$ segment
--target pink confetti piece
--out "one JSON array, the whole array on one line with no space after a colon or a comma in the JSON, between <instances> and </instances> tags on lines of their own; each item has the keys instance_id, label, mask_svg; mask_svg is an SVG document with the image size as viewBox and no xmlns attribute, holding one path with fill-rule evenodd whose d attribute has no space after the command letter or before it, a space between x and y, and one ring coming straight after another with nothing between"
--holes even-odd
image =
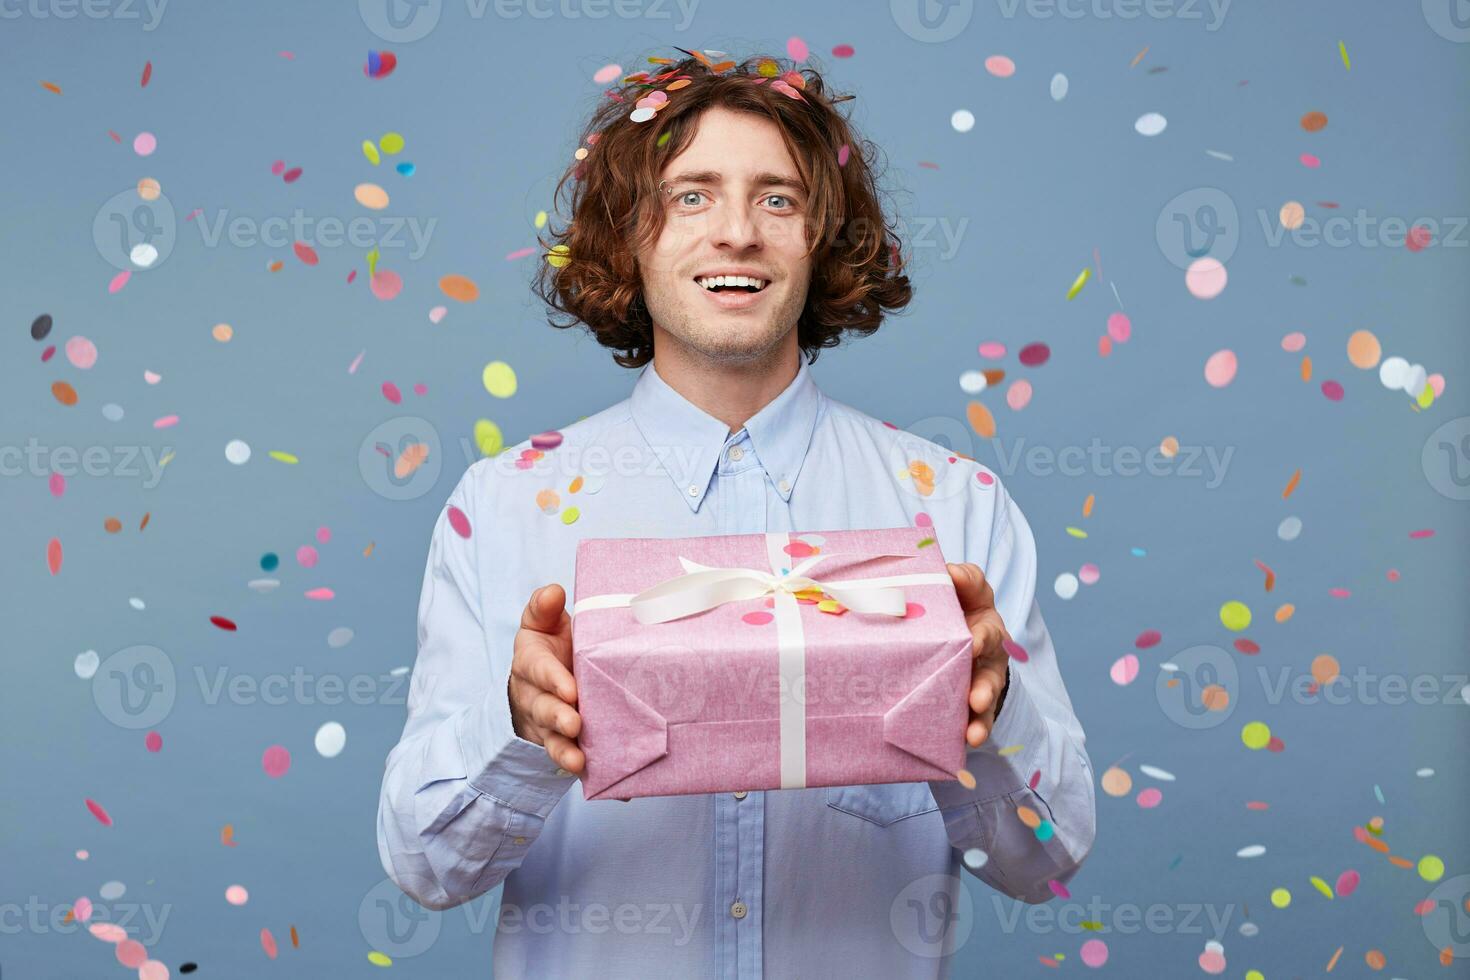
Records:
<instances>
[{"instance_id":1,"label":"pink confetti piece","mask_svg":"<svg viewBox=\"0 0 1470 980\"><path fill-rule=\"evenodd\" d=\"M120 291L128 282L132 274L130 270L124 270L113 277L110 282L108 288L109 294L114 294Z\"/></svg>"},{"instance_id":2,"label":"pink confetti piece","mask_svg":"<svg viewBox=\"0 0 1470 980\"><path fill-rule=\"evenodd\" d=\"M467 539L471 537L472 530L468 517L457 507L450 505L447 510L447 518L454 531L462 538Z\"/></svg>"},{"instance_id":3,"label":"pink confetti piece","mask_svg":"<svg viewBox=\"0 0 1470 980\"><path fill-rule=\"evenodd\" d=\"M391 403L396 405L401 403L402 397L400 390L392 381L386 381L382 383L381 389L383 396Z\"/></svg>"},{"instance_id":4,"label":"pink confetti piece","mask_svg":"<svg viewBox=\"0 0 1470 980\"><path fill-rule=\"evenodd\" d=\"M840 44L833 47L831 52L834 58L849 58L853 56L855 52L853 46L846 44Z\"/></svg>"},{"instance_id":5,"label":"pink confetti piece","mask_svg":"<svg viewBox=\"0 0 1470 980\"><path fill-rule=\"evenodd\" d=\"M87 797L84 801L87 808L98 821L104 826L112 826L114 822L104 807L99 803Z\"/></svg>"},{"instance_id":6,"label":"pink confetti piece","mask_svg":"<svg viewBox=\"0 0 1470 980\"><path fill-rule=\"evenodd\" d=\"M1141 808L1153 808L1159 805L1162 799L1162 792L1155 787L1148 787L1143 790L1137 795L1136 800L1137 805Z\"/></svg>"},{"instance_id":7,"label":"pink confetti piece","mask_svg":"<svg viewBox=\"0 0 1470 980\"><path fill-rule=\"evenodd\" d=\"M357 373L356 371L362 361L365 354L365 349L357 355L351 363L348 369L349 374Z\"/></svg>"},{"instance_id":8,"label":"pink confetti piece","mask_svg":"<svg viewBox=\"0 0 1470 980\"><path fill-rule=\"evenodd\" d=\"M387 269L376 272L370 279L370 288L374 296L381 301L389 301L398 296L401 291L403 283L401 277L396 273Z\"/></svg>"},{"instance_id":9,"label":"pink confetti piece","mask_svg":"<svg viewBox=\"0 0 1470 980\"><path fill-rule=\"evenodd\" d=\"M807 60L809 53L807 44L799 37L794 36L789 38L786 46L788 55L794 62L801 62Z\"/></svg>"},{"instance_id":10,"label":"pink confetti piece","mask_svg":"<svg viewBox=\"0 0 1470 980\"><path fill-rule=\"evenodd\" d=\"M1434 536L1435 532L1433 529L1422 529L1409 532L1409 539L1419 539L1428 538Z\"/></svg>"},{"instance_id":11,"label":"pink confetti piece","mask_svg":"<svg viewBox=\"0 0 1470 980\"><path fill-rule=\"evenodd\" d=\"M844 144L839 148L837 160L840 167L844 167L850 158L850 145Z\"/></svg>"},{"instance_id":12,"label":"pink confetti piece","mask_svg":"<svg viewBox=\"0 0 1470 980\"><path fill-rule=\"evenodd\" d=\"M89 932L95 937L102 941L112 943L118 943L128 938L126 931L115 923L107 922L98 922L89 925Z\"/></svg>"},{"instance_id":13,"label":"pink confetti piece","mask_svg":"<svg viewBox=\"0 0 1470 980\"><path fill-rule=\"evenodd\" d=\"M296 550L296 559L302 567L310 568L316 566L318 559L318 554L315 548L309 545L303 545Z\"/></svg>"},{"instance_id":14,"label":"pink confetti piece","mask_svg":"<svg viewBox=\"0 0 1470 980\"><path fill-rule=\"evenodd\" d=\"M1019 662L1024 663L1029 660L1029 654L1023 646L1012 639L1007 638L1002 641L1003 648L1010 658Z\"/></svg>"},{"instance_id":15,"label":"pink confetti piece","mask_svg":"<svg viewBox=\"0 0 1470 980\"><path fill-rule=\"evenodd\" d=\"M760 611L754 611L743 614L741 618L744 623L755 626L761 626L766 625L772 622L774 617L771 613Z\"/></svg>"},{"instance_id":16,"label":"pink confetti piece","mask_svg":"<svg viewBox=\"0 0 1470 980\"><path fill-rule=\"evenodd\" d=\"M178 415L167 415L155 420L152 425L156 429L168 428L176 425L180 420Z\"/></svg>"},{"instance_id":17,"label":"pink confetti piece","mask_svg":"<svg viewBox=\"0 0 1470 980\"><path fill-rule=\"evenodd\" d=\"M66 486L66 480L62 474L53 472L49 478L49 490L53 496L59 498L64 495Z\"/></svg>"},{"instance_id":18,"label":"pink confetti piece","mask_svg":"<svg viewBox=\"0 0 1470 980\"><path fill-rule=\"evenodd\" d=\"M1057 896L1064 899L1070 898L1071 894L1064 884L1057 880L1053 879L1048 881L1048 885L1051 891Z\"/></svg>"},{"instance_id":19,"label":"pink confetti piece","mask_svg":"<svg viewBox=\"0 0 1470 980\"><path fill-rule=\"evenodd\" d=\"M323 601L333 599L335 594L332 589L325 587L317 587L305 592L305 597L309 599Z\"/></svg>"},{"instance_id":20,"label":"pink confetti piece","mask_svg":"<svg viewBox=\"0 0 1470 980\"><path fill-rule=\"evenodd\" d=\"M293 183L301 177L303 171L301 167L293 167L285 172L282 176L283 181L287 183Z\"/></svg>"},{"instance_id":21,"label":"pink confetti piece","mask_svg":"<svg viewBox=\"0 0 1470 980\"><path fill-rule=\"evenodd\" d=\"M329 542L331 537L331 532L329 528L325 526L321 526L316 529L315 536L318 542L324 544Z\"/></svg>"},{"instance_id":22,"label":"pink confetti piece","mask_svg":"<svg viewBox=\"0 0 1470 980\"><path fill-rule=\"evenodd\" d=\"M162 737L157 731L149 731L145 737L145 747L149 753L157 753L161 751L162 745Z\"/></svg>"},{"instance_id":23,"label":"pink confetti piece","mask_svg":"<svg viewBox=\"0 0 1470 980\"><path fill-rule=\"evenodd\" d=\"M1135 646L1139 649L1146 649L1154 646L1161 642L1162 634L1157 630L1150 629L1141 632L1135 640Z\"/></svg>"},{"instance_id":24,"label":"pink confetti piece","mask_svg":"<svg viewBox=\"0 0 1470 980\"><path fill-rule=\"evenodd\" d=\"M268 928L262 928L260 936L261 945L268 958L275 959L278 954L278 949L276 940Z\"/></svg>"},{"instance_id":25,"label":"pink confetti piece","mask_svg":"<svg viewBox=\"0 0 1470 980\"><path fill-rule=\"evenodd\" d=\"M93 907L89 898L84 895L75 901L73 905L73 914L77 921L86 922L90 920L93 912Z\"/></svg>"},{"instance_id":26,"label":"pink confetti piece","mask_svg":"<svg viewBox=\"0 0 1470 980\"><path fill-rule=\"evenodd\" d=\"M513 261L531 255L535 250L532 246L520 249L508 253L505 257L505 261Z\"/></svg>"},{"instance_id":27,"label":"pink confetti piece","mask_svg":"<svg viewBox=\"0 0 1470 980\"><path fill-rule=\"evenodd\" d=\"M262 754L261 764L264 771L270 778L280 778L290 769L291 757L289 751L283 746L276 744L268 747Z\"/></svg>"},{"instance_id":28,"label":"pink confetti piece","mask_svg":"<svg viewBox=\"0 0 1470 980\"><path fill-rule=\"evenodd\" d=\"M304 242L298 241L293 243L293 250L297 258L306 265L315 266L319 263L319 258L314 248Z\"/></svg>"},{"instance_id":29,"label":"pink confetti piece","mask_svg":"<svg viewBox=\"0 0 1470 980\"><path fill-rule=\"evenodd\" d=\"M139 941L128 938L120 941L115 948L115 954L119 963L125 967L135 969L141 966L147 959L147 950Z\"/></svg>"}]
</instances>

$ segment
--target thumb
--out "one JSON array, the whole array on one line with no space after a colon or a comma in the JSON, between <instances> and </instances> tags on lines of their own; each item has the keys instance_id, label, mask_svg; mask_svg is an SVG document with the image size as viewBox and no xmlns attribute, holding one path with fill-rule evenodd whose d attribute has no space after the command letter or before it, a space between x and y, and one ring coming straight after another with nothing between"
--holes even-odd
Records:
<instances>
[{"instance_id":1,"label":"thumb","mask_svg":"<svg viewBox=\"0 0 1470 980\"><path fill-rule=\"evenodd\" d=\"M955 586L962 610L969 611L981 606L983 599L983 577L977 574L977 570L973 565L966 563L947 563L947 567Z\"/></svg>"},{"instance_id":2,"label":"thumb","mask_svg":"<svg viewBox=\"0 0 1470 980\"><path fill-rule=\"evenodd\" d=\"M558 625L564 606L565 598L560 586L554 583L536 590L529 601L523 626L544 631L549 631Z\"/></svg>"}]
</instances>

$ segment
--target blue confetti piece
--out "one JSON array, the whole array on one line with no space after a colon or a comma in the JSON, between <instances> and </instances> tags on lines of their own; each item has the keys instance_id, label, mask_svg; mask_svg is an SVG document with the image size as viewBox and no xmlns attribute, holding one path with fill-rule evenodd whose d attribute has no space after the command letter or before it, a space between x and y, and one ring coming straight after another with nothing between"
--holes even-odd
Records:
<instances>
[{"instance_id":1,"label":"blue confetti piece","mask_svg":"<svg viewBox=\"0 0 1470 980\"><path fill-rule=\"evenodd\" d=\"M415 164L406 161L397 164L395 168L398 173L403 176L408 177L413 175L415 171Z\"/></svg>"}]
</instances>

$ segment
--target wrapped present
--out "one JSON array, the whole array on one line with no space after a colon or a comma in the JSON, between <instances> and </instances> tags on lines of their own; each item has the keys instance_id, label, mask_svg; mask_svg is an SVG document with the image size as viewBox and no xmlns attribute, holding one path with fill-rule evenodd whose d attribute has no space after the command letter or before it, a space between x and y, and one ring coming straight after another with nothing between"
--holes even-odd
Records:
<instances>
[{"instance_id":1,"label":"wrapped present","mask_svg":"<svg viewBox=\"0 0 1470 980\"><path fill-rule=\"evenodd\" d=\"M927 528L886 529L674 538L583 539L577 548L572 623L574 659L586 765L582 780L585 799L616 798L952 779L964 763L973 642L940 549Z\"/></svg>"}]
</instances>

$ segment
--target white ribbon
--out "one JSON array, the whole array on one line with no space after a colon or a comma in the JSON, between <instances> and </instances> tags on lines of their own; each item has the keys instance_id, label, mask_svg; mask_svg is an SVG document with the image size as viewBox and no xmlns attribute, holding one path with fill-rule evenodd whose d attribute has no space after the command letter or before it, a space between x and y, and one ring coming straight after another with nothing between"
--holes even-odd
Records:
<instances>
[{"instance_id":1,"label":"white ribbon","mask_svg":"<svg viewBox=\"0 0 1470 980\"><path fill-rule=\"evenodd\" d=\"M852 611L904 617L907 606L903 586L953 584L949 573L924 573L824 582L805 574L822 560L851 553L816 554L787 569L789 534L779 532L765 534L770 570L742 567L709 567L679 556L685 572L636 594L608 594L585 597L574 603L571 615L596 609L631 607L639 622L648 625L662 623L711 609L724 603L774 595L774 614L779 650L780 698L779 732L781 788L805 788L806 782L805 641L796 593L820 589ZM914 557L904 553L862 554L864 559Z\"/></svg>"}]
</instances>

